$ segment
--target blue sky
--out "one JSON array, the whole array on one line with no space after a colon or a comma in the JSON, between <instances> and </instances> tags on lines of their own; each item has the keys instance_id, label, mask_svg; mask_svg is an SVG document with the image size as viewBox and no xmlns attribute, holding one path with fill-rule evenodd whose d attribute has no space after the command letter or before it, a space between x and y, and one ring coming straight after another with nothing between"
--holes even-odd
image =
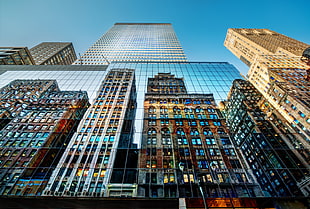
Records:
<instances>
[{"instance_id":1,"label":"blue sky","mask_svg":"<svg viewBox=\"0 0 310 209\"><path fill-rule=\"evenodd\" d=\"M0 0L0 46L26 46L30 48L44 41L64 41L73 42L76 52L81 54L116 22L167 22L172 24L187 56L190 61L227 61L236 66L245 75L248 68L223 46L227 28L267 28L304 42L310 44L310 0L261 0L257 1L239 0L232 1L224 0L107 0Z\"/></svg>"}]
</instances>

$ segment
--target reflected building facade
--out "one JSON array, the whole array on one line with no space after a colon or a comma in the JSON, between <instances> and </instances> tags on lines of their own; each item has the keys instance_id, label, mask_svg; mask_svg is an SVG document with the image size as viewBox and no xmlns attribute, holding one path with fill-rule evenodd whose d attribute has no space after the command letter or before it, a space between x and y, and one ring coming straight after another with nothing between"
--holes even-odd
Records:
<instances>
[{"instance_id":1,"label":"reflected building facade","mask_svg":"<svg viewBox=\"0 0 310 209\"><path fill-rule=\"evenodd\" d=\"M248 86L249 89L253 88L261 94L261 101L257 106L261 112L260 114L265 121L254 121L255 126L257 127L265 123L271 124L273 128L271 131L275 136L274 141L278 136L280 141L285 143L285 146L281 145L284 153L288 147L298 160L294 160L298 166L304 165L303 175L297 174L292 174L295 183L290 184L297 184L298 189L290 191L288 195L292 192L297 194L301 191L303 195L308 196L310 192L309 162L310 146L310 105L309 101L310 95L310 83L308 77L309 67L306 62L302 62L301 56L306 49L309 48L309 45L277 33L266 29L229 29L226 38L224 45L241 60L250 67L247 77L249 82L255 87ZM294 168L293 164L287 168ZM282 194L286 193L283 188ZM241 121L240 126L244 125ZM236 108L232 105L230 108ZM291 160L286 161L291 163ZM277 145L271 145L277 147ZM289 154L285 156L289 157Z\"/></svg>"},{"instance_id":2,"label":"reflected building facade","mask_svg":"<svg viewBox=\"0 0 310 209\"><path fill-rule=\"evenodd\" d=\"M225 111L231 134L234 144L241 150L243 158L247 163L252 172L264 191L265 196L279 197L284 196L305 196L309 195L309 187L300 185L309 177L309 161L306 161L303 155L309 151L302 147L294 147L289 143L289 139L292 138L286 127L279 127L278 123L282 120L267 120L267 114L260 109L260 105L265 102L263 97L258 91L249 81L241 80L235 80L228 96L228 101L226 104Z\"/></svg>"},{"instance_id":3,"label":"reflected building facade","mask_svg":"<svg viewBox=\"0 0 310 209\"><path fill-rule=\"evenodd\" d=\"M169 73L160 73L153 78L148 78L147 92L145 96L144 107L144 118L142 144L139 160L138 193L138 197L158 197L162 198L181 197L186 197L190 198L203 196L208 197L253 197L262 195L259 187L240 159L234 146L231 141L225 119L217 107L212 94L188 94L183 79L177 78L173 75Z\"/></svg>"},{"instance_id":4,"label":"reflected building facade","mask_svg":"<svg viewBox=\"0 0 310 209\"><path fill-rule=\"evenodd\" d=\"M133 138L129 135L123 136L124 126L128 125L128 120L132 120L135 118L125 118L130 110L135 108L135 102L129 100L135 97L135 92L134 71L127 69L117 70L113 68L107 75L100 87L94 102L87 111L76 132L70 141L69 144L52 175L44 192L45 195L68 196L109 196L109 192L114 193L108 189L113 171L113 167L117 153L117 148L124 146L129 139L127 144L131 144L130 139ZM129 134L132 129L129 127Z\"/></svg>"},{"instance_id":5,"label":"reflected building facade","mask_svg":"<svg viewBox=\"0 0 310 209\"><path fill-rule=\"evenodd\" d=\"M1 195L19 195L28 196L41 195L44 188L64 149L71 137L85 111L88 104L88 98L86 92L76 92L60 91L55 80L16 80L0 90L8 96L13 92L16 96L10 96L10 100L16 100L13 104L21 107L20 111L14 117L0 132L1 154L1 185L0 189ZM23 103L22 99L28 100L32 101L29 103Z\"/></svg>"}]
</instances>

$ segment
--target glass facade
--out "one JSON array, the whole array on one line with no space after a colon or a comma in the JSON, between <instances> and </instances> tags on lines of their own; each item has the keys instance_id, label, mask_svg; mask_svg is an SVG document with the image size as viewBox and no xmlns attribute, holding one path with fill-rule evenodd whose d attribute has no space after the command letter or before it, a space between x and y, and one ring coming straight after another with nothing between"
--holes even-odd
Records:
<instances>
[{"instance_id":1,"label":"glass facade","mask_svg":"<svg viewBox=\"0 0 310 209\"><path fill-rule=\"evenodd\" d=\"M288 127L282 127L277 124L279 120L275 117L271 120L266 120L267 116L260 108L260 104L264 102L264 98L254 87L250 82L242 80L235 80L231 89L226 106L225 111L233 140L234 144L240 149L244 159L245 159L266 196L297 196L308 195L309 191L306 185L309 177L309 161L304 157L309 150L301 146L292 147L290 140L294 139L296 134L290 133Z\"/></svg>"},{"instance_id":2,"label":"glass facade","mask_svg":"<svg viewBox=\"0 0 310 209\"><path fill-rule=\"evenodd\" d=\"M251 175L243 165L238 156L235 148L229 136L229 131L225 119L215 103L212 93L204 94L187 93L184 83L185 79L175 78L171 73L160 73L153 78L148 79L148 90L145 96L144 107L144 119L142 143L142 147L139 158L138 193L138 197L150 197L157 198L164 197L168 198L175 197L186 197L190 198L203 196L208 197L245 197L262 196L261 191Z\"/></svg>"},{"instance_id":3,"label":"glass facade","mask_svg":"<svg viewBox=\"0 0 310 209\"><path fill-rule=\"evenodd\" d=\"M0 149L1 155L0 159L1 163L0 176L1 180L0 187L0 191L1 195L28 195L32 196L41 194L49 178L64 150L63 149L70 140L72 135L85 111L88 105L88 98L86 92L78 91L60 91L55 80L16 80L1 89L1 109L18 114L12 114L8 119L7 123L0 133Z\"/></svg>"},{"instance_id":4,"label":"glass facade","mask_svg":"<svg viewBox=\"0 0 310 209\"><path fill-rule=\"evenodd\" d=\"M92 105L87 111L73 136L67 144L66 149L58 165L48 181L46 180L41 184L45 186L44 195L76 196L138 196L138 174L139 170L137 154L140 150L143 138L148 131L144 128L145 120L145 95L150 88L159 93L159 103L167 102L165 92L169 94L189 94L189 98L198 97L196 106L208 96L213 106L226 97L233 79L240 78L238 71L228 63L202 63L182 63L175 62L171 63L111 63L107 69L103 66L89 66L87 70L80 70L88 66L34 66L34 68L19 66L2 68L1 83L5 85L17 78L21 79L46 78L56 79L60 89L68 91L81 90L87 91ZM179 85L168 84L163 88L159 82L148 85L148 80L161 73L170 73L178 79ZM211 114L214 121L208 121L214 126L225 123L223 117L219 122L217 114ZM34 194L28 188L27 193L20 188L18 192L24 195ZM193 120L193 124L208 123L203 120ZM14 195L18 190L10 190L7 194ZM214 154L220 151L215 148L210 148ZM17 182L20 187L27 184ZM204 130L198 130L202 134ZM165 114L174 115L170 112ZM129 163L119 163L125 161ZM129 86L137 86L134 88Z\"/></svg>"},{"instance_id":5,"label":"glass facade","mask_svg":"<svg viewBox=\"0 0 310 209\"><path fill-rule=\"evenodd\" d=\"M169 208L175 208L177 199L180 208L275 208L282 204L286 207L305 208L310 191L308 133L309 120L308 113L308 83L301 79L307 71L298 68L284 71L279 58L266 56L260 65L251 64L247 57L242 57L251 67L253 87L248 81L244 81L235 67L226 62L188 62L170 24L164 23L117 23L96 42L74 65L0 66L0 197L6 197L13 206L16 197L23 201L32 196L37 197L35 203L45 200L58 204L60 199L72 207L80 207L79 203L90 205L105 203L104 207L113 208L117 204L135 208L141 206L158 208L158 201ZM288 114L295 118L293 127L280 113L289 108L296 112ZM289 75L291 84L283 82ZM269 95L272 100L267 100L264 94ZM281 104L281 108L275 108L274 104ZM303 105L296 103L298 99Z\"/></svg>"},{"instance_id":6,"label":"glass facade","mask_svg":"<svg viewBox=\"0 0 310 209\"><path fill-rule=\"evenodd\" d=\"M1 66L0 69L1 74L0 85L2 87L8 84L12 81L16 79L56 79L61 90L72 91L78 90L87 91L90 101L93 101L96 95L96 92L105 76L107 66L52 66L46 65L44 66Z\"/></svg>"}]
</instances>

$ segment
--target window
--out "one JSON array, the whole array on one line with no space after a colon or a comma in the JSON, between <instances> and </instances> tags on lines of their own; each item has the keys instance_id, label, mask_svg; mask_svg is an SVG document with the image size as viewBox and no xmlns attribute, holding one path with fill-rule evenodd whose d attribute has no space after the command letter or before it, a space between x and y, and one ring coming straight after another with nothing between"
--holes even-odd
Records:
<instances>
[{"instance_id":1,"label":"window","mask_svg":"<svg viewBox=\"0 0 310 209\"><path fill-rule=\"evenodd\" d=\"M155 113L156 112L156 108L152 107L149 108L149 113Z\"/></svg>"},{"instance_id":2,"label":"window","mask_svg":"<svg viewBox=\"0 0 310 209\"><path fill-rule=\"evenodd\" d=\"M176 132L178 136L179 135L184 136L185 134L184 130L182 128L178 128Z\"/></svg>"},{"instance_id":3,"label":"window","mask_svg":"<svg viewBox=\"0 0 310 209\"><path fill-rule=\"evenodd\" d=\"M209 129L204 129L203 132L203 134L207 136L208 135L213 135L212 131Z\"/></svg>"},{"instance_id":4,"label":"window","mask_svg":"<svg viewBox=\"0 0 310 209\"><path fill-rule=\"evenodd\" d=\"M198 167L204 169L208 168L208 166L207 161L203 160L198 160Z\"/></svg>"},{"instance_id":5,"label":"window","mask_svg":"<svg viewBox=\"0 0 310 209\"><path fill-rule=\"evenodd\" d=\"M214 126L221 126L221 122L217 121L215 121L213 122Z\"/></svg>"},{"instance_id":6,"label":"window","mask_svg":"<svg viewBox=\"0 0 310 209\"><path fill-rule=\"evenodd\" d=\"M148 135L156 135L157 132L156 131L154 128L150 128L148 131Z\"/></svg>"},{"instance_id":7,"label":"window","mask_svg":"<svg viewBox=\"0 0 310 209\"><path fill-rule=\"evenodd\" d=\"M197 129L191 129L190 134L192 136L199 136L199 133Z\"/></svg>"},{"instance_id":8,"label":"window","mask_svg":"<svg viewBox=\"0 0 310 209\"><path fill-rule=\"evenodd\" d=\"M201 145L202 143L200 138L192 138L192 144L195 145Z\"/></svg>"},{"instance_id":9,"label":"window","mask_svg":"<svg viewBox=\"0 0 310 209\"><path fill-rule=\"evenodd\" d=\"M218 119L218 116L214 114L210 114L209 117L210 115L210 119Z\"/></svg>"}]
</instances>

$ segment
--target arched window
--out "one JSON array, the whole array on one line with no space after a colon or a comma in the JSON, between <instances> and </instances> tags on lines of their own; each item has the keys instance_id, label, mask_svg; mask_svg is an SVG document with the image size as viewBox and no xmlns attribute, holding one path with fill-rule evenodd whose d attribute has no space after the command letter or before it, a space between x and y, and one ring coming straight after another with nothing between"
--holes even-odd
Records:
<instances>
[{"instance_id":1,"label":"arched window","mask_svg":"<svg viewBox=\"0 0 310 209\"><path fill-rule=\"evenodd\" d=\"M198 106L195 110L196 113L200 113L203 112L203 109L199 107Z\"/></svg>"},{"instance_id":2,"label":"arched window","mask_svg":"<svg viewBox=\"0 0 310 209\"><path fill-rule=\"evenodd\" d=\"M161 133L166 135L170 135L170 132L169 128L162 128L161 131Z\"/></svg>"},{"instance_id":3,"label":"arched window","mask_svg":"<svg viewBox=\"0 0 310 209\"><path fill-rule=\"evenodd\" d=\"M148 131L148 135L156 135L157 131L156 133L156 129L152 128L151 127Z\"/></svg>"},{"instance_id":4,"label":"arched window","mask_svg":"<svg viewBox=\"0 0 310 209\"><path fill-rule=\"evenodd\" d=\"M206 129L203 129L203 133L205 136L212 135L213 135L212 131L208 128L204 128Z\"/></svg>"},{"instance_id":5,"label":"arched window","mask_svg":"<svg viewBox=\"0 0 310 209\"><path fill-rule=\"evenodd\" d=\"M162 144L165 145L170 145L171 143L171 139L170 130L167 128L162 128L161 130Z\"/></svg>"},{"instance_id":6,"label":"arched window","mask_svg":"<svg viewBox=\"0 0 310 209\"><path fill-rule=\"evenodd\" d=\"M157 132L156 129L152 128L150 128L147 133L148 137L147 135L147 144L150 145L155 145L157 144L157 140L156 136Z\"/></svg>"},{"instance_id":7,"label":"arched window","mask_svg":"<svg viewBox=\"0 0 310 209\"><path fill-rule=\"evenodd\" d=\"M173 106L173 111L174 113L178 113L182 110L176 106L174 108Z\"/></svg>"},{"instance_id":8,"label":"arched window","mask_svg":"<svg viewBox=\"0 0 310 209\"><path fill-rule=\"evenodd\" d=\"M191 129L190 134L192 136L199 136L199 131L195 128L193 129Z\"/></svg>"},{"instance_id":9,"label":"arched window","mask_svg":"<svg viewBox=\"0 0 310 209\"><path fill-rule=\"evenodd\" d=\"M156 108L152 106L150 107L149 108L149 113L155 113L156 112Z\"/></svg>"},{"instance_id":10,"label":"arched window","mask_svg":"<svg viewBox=\"0 0 310 209\"><path fill-rule=\"evenodd\" d=\"M168 111L167 107L160 107L160 113L167 113Z\"/></svg>"},{"instance_id":11,"label":"arched window","mask_svg":"<svg viewBox=\"0 0 310 209\"><path fill-rule=\"evenodd\" d=\"M184 132L183 128L178 128L176 131L177 135L185 136L185 132Z\"/></svg>"},{"instance_id":12,"label":"arched window","mask_svg":"<svg viewBox=\"0 0 310 209\"><path fill-rule=\"evenodd\" d=\"M215 112L215 111L212 107L208 107L207 110L210 114L211 113Z\"/></svg>"}]
</instances>

